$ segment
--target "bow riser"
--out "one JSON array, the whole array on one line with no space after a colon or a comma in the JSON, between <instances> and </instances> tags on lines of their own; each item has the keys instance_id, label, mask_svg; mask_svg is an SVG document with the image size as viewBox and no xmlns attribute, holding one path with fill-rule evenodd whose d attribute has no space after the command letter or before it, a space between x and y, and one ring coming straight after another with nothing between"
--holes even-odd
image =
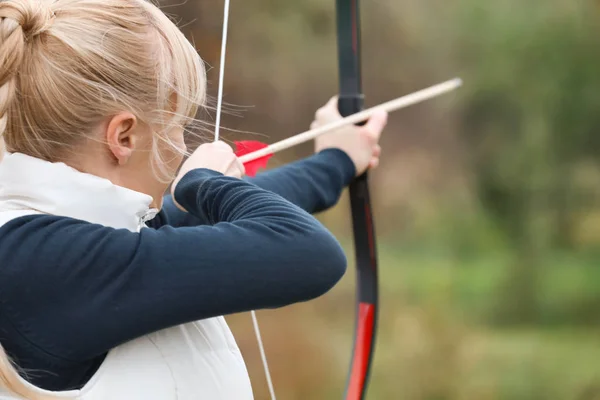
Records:
<instances>
[{"instance_id":1,"label":"bow riser","mask_svg":"<svg viewBox=\"0 0 600 400\"><path fill-rule=\"evenodd\" d=\"M350 370L345 397L346 400L362 400L365 395L374 351L377 316L378 295L377 252L367 172L352 182L349 189L351 206L357 274L357 318ZM336 0L338 43L339 76L340 92L337 107L343 117L362 111L364 104L361 81L360 32L359 0Z\"/></svg>"}]
</instances>

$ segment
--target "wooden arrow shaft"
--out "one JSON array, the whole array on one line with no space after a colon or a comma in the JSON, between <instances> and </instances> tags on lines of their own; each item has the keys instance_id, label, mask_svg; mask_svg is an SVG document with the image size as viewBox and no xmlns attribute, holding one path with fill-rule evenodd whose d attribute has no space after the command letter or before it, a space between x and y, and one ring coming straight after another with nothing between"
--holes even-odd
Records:
<instances>
[{"instance_id":1,"label":"wooden arrow shaft","mask_svg":"<svg viewBox=\"0 0 600 400\"><path fill-rule=\"evenodd\" d=\"M255 152L240 157L239 160L243 163L252 161L270 154L273 154L300 144L304 143L324 134L329 133L345 126L359 123L366 120L376 112L382 110L388 112L392 112L436 97L454 90L462 85L462 79L456 78L430 87L401 97L381 104L327 124L322 126L296 135L270 145Z\"/></svg>"}]
</instances>

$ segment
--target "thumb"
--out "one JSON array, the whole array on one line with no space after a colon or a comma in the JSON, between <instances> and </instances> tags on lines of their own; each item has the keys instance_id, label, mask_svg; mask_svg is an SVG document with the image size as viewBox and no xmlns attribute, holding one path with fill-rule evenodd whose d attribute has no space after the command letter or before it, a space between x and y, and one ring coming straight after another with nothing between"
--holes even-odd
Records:
<instances>
[{"instance_id":1,"label":"thumb","mask_svg":"<svg viewBox=\"0 0 600 400\"><path fill-rule=\"evenodd\" d=\"M337 110L338 99L338 95L335 95L327 102L326 107L335 107Z\"/></svg>"},{"instance_id":2,"label":"thumb","mask_svg":"<svg viewBox=\"0 0 600 400\"><path fill-rule=\"evenodd\" d=\"M378 110L372 114L364 128L374 139L378 140L383 130L387 124L388 117L388 113L382 110Z\"/></svg>"}]
</instances>

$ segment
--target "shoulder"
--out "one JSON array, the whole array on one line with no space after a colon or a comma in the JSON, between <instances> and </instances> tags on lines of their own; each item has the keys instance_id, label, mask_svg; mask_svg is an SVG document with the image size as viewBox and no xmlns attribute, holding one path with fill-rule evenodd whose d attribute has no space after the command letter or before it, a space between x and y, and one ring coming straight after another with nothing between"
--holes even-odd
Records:
<instances>
[{"instance_id":1,"label":"shoulder","mask_svg":"<svg viewBox=\"0 0 600 400\"><path fill-rule=\"evenodd\" d=\"M88 232L92 224L70 218L39 214L18 216L4 223L0 228L0 281L0 289L6 296L6 291L22 278L27 279L33 279L31 273L36 273L34 277L39 278L36 272L50 271L52 266L55 260L60 260L61 256L71 252L81 239ZM1 284L6 281L7 285Z\"/></svg>"},{"instance_id":2,"label":"shoulder","mask_svg":"<svg viewBox=\"0 0 600 400\"><path fill-rule=\"evenodd\" d=\"M119 252L125 256L127 252L136 247L138 234L133 233L123 229L115 229L72 218L42 214L20 216L12 219L0 226L0 279L4 282L11 282L7 285L15 288L15 282L33 280L33 275L36 279L60 279L61 273L65 273L78 265L86 265L95 262L90 257L95 257L109 247L112 253ZM0 288L8 289L0 282Z\"/></svg>"},{"instance_id":3,"label":"shoulder","mask_svg":"<svg viewBox=\"0 0 600 400\"><path fill-rule=\"evenodd\" d=\"M9 251L14 250L25 245L30 245L37 240L40 240L47 236L50 232L58 230L60 225L68 225L76 220L65 217L60 217L37 213L33 214L28 211L9 211L0 213L0 254Z\"/></svg>"},{"instance_id":4,"label":"shoulder","mask_svg":"<svg viewBox=\"0 0 600 400\"><path fill-rule=\"evenodd\" d=\"M75 235L85 232L91 232L103 229L114 229L91 223L73 218L43 214L20 214L9 212L11 219L7 218L3 211L0 215L0 254L4 251L11 249L38 244L42 245L48 243L48 240L55 242L63 238L69 238Z\"/></svg>"}]
</instances>

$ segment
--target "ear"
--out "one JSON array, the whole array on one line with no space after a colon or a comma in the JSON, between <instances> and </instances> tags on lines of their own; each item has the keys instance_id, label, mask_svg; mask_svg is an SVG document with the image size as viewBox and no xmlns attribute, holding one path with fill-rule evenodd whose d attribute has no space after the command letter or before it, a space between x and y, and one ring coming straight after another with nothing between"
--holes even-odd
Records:
<instances>
[{"instance_id":1,"label":"ear","mask_svg":"<svg viewBox=\"0 0 600 400\"><path fill-rule=\"evenodd\" d=\"M132 113L126 112L121 112L110 119L106 128L106 138L108 146L112 154L115 158L119 165L123 165L127 163L140 141L135 129L138 124L137 118Z\"/></svg>"}]
</instances>

